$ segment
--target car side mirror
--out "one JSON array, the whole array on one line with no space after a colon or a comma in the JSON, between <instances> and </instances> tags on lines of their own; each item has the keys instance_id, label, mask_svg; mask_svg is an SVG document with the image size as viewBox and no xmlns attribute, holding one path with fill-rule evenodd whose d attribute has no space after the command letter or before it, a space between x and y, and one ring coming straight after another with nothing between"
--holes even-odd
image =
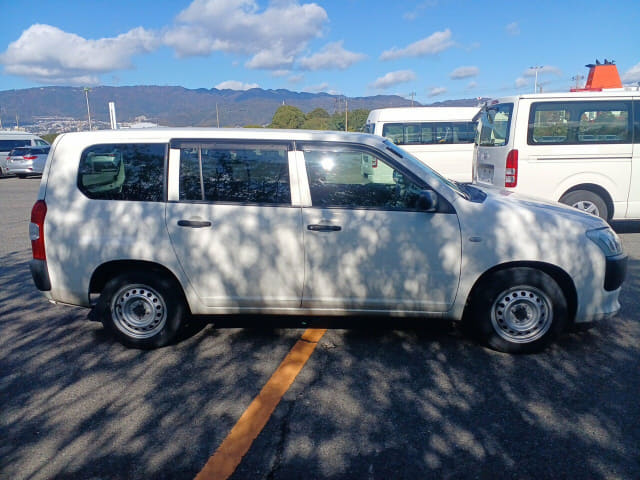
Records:
<instances>
[{"instance_id":1,"label":"car side mirror","mask_svg":"<svg viewBox=\"0 0 640 480\"><path fill-rule=\"evenodd\" d=\"M426 212L433 212L437 210L438 206L438 196L435 191L429 190L424 190L420 192L418 197L416 206L418 210Z\"/></svg>"}]
</instances>

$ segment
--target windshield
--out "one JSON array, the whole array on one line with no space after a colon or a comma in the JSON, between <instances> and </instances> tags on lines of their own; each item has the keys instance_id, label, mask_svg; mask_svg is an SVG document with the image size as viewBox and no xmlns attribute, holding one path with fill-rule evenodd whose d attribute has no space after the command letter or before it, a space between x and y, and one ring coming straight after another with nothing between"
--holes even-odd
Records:
<instances>
[{"instance_id":1,"label":"windshield","mask_svg":"<svg viewBox=\"0 0 640 480\"><path fill-rule=\"evenodd\" d=\"M480 118L480 122L478 144L480 146L503 146L507 144L509 140L509 133L513 107L513 103L504 103L490 106L485 106L482 110Z\"/></svg>"},{"instance_id":2,"label":"windshield","mask_svg":"<svg viewBox=\"0 0 640 480\"><path fill-rule=\"evenodd\" d=\"M451 180L446 178L428 166L416 157L397 146L389 140L385 140L384 143L387 149L394 153L396 155L402 158L407 159L412 162L413 165L421 170L423 174L434 177L455 191L456 193L464 198L468 198L468 194L465 190L463 186Z\"/></svg>"}]
</instances>

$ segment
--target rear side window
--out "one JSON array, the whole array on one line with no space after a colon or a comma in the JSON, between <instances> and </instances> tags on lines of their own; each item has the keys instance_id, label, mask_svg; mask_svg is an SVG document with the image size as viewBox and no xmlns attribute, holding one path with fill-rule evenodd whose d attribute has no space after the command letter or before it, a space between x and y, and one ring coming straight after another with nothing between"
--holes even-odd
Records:
<instances>
[{"instance_id":1,"label":"rear side window","mask_svg":"<svg viewBox=\"0 0 640 480\"><path fill-rule=\"evenodd\" d=\"M165 158L167 146L163 144L150 144L137 143L133 144L109 144L95 145L88 148L82 153L80 164L78 180L78 187L89 198L96 199L134 201L162 201L164 197L164 180Z\"/></svg>"},{"instance_id":2,"label":"rear side window","mask_svg":"<svg viewBox=\"0 0 640 480\"><path fill-rule=\"evenodd\" d=\"M390 140L397 145L415 145L458 144L473 143L475 138L476 126L475 122L432 122L410 123L384 123L382 135Z\"/></svg>"},{"instance_id":3,"label":"rear side window","mask_svg":"<svg viewBox=\"0 0 640 480\"><path fill-rule=\"evenodd\" d=\"M631 102L601 101L584 101L582 102L540 102L532 104L529 118L528 137L528 145L561 144L592 144L631 143L632 122L631 107Z\"/></svg>"},{"instance_id":4,"label":"rear side window","mask_svg":"<svg viewBox=\"0 0 640 480\"><path fill-rule=\"evenodd\" d=\"M10 151L16 148L25 146L29 146L32 142L28 139L18 139L16 140L0 140L0 151Z\"/></svg>"},{"instance_id":5,"label":"rear side window","mask_svg":"<svg viewBox=\"0 0 640 480\"><path fill-rule=\"evenodd\" d=\"M289 180L288 149L286 145L265 144L257 145L216 143L218 144L181 144L180 149L180 189L179 198L183 201L199 201L231 203L265 204L278 205L291 203L291 196Z\"/></svg>"}]
</instances>

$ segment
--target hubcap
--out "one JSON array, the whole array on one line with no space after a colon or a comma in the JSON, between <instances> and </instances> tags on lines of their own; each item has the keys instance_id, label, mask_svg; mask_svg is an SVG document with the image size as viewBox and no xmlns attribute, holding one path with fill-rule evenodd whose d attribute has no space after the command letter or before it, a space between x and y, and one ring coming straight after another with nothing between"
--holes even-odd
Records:
<instances>
[{"instance_id":1,"label":"hubcap","mask_svg":"<svg viewBox=\"0 0 640 480\"><path fill-rule=\"evenodd\" d=\"M167 316L167 310L163 298L153 289L145 285L127 285L118 291L114 296L111 305L111 313L113 322L118 329L128 336L139 339L152 337L162 330L166 322Z\"/></svg>"},{"instance_id":2,"label":"hubcap","mask_svg":"<svg viewBox=\"0 0 640 480\"><path fill-rule=\"evenodd\" d=\"M595 204L589 201L583 200L581 201L575 202L572 206L587 213L589 213L596 216L599 216L599 210Z\"/></svg>"},{"instance_id":3,"label":"hubcap","mask_svg":"<svg viewBox=\"0 0 640 480\"><path fill-rule=\"evenodd\" d=\"M527 286L521 286L509 289L500 294L492 306L491 315L492 324L496 332L505 340L516 343L529 343L541 338L549 329L553 320L553 313L551 301L545 293L533 287Z\"/></svg>"}]
</instances>

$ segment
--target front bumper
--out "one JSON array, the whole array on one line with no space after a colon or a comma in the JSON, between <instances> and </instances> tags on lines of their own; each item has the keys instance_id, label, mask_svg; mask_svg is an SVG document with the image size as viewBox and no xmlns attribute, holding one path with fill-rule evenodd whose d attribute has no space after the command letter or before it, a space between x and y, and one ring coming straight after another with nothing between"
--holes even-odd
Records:
<instances>
[{"instance_id":1,"label":"front bumper","mask_svg":"<svg viewBox=\"0 0 640 480\"><path fill-rule=\"evenodd\" d=\"M619 288L622 284L626 276L628 257L624 254L606 258L606 266L604 287L606 291L610 292Z\"/></svg>"}]
</instances>

